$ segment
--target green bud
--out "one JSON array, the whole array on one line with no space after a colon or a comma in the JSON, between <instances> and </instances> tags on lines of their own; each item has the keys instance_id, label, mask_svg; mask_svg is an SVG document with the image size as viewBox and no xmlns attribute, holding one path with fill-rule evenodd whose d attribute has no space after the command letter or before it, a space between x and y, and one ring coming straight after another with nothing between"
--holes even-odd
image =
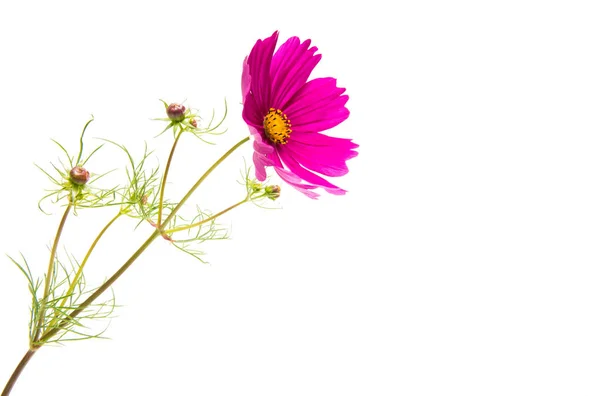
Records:
<instances>
[{"instance_id":1,"label":"green bud","mask_svg":"<svg viewBox=\"0 0 600 396\"><path fill-rule=\"evenodd\" d=\"M280 197L280 193L281 189L278 185L272 185L265 187L265 192L267 197L272 200L275 200Z\"/></svg>"},{"instance_id":2,"label":"green bud","mask_svg":"<svg viewBox=\"0 0 600 396\"><path fill-rule=\"evenodd\" d=\"M72 168L69 174L71 182L78 185L84 185L89 181L90 175L88 171L85 168L77 166L73 168Z\"/></svg>"}]
</instances>

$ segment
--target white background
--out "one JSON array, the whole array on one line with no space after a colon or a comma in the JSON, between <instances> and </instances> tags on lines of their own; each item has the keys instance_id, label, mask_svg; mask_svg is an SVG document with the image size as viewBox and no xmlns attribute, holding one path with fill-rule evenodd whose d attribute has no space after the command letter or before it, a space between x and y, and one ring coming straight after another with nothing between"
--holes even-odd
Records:
<instances>
[{"instance_id":1,"label":"white background","mask_svg":"<svg viewBox=\"0 0 600 396\"><path fill-rule=\"evenodd\" d=\"M600 40L599 13L593 1L428 1L394 2L260 1L81 2L7 1L0 4L0 93L1 251L13 255L24 252L39 275L45 271L47 250L60 215L42 216L35 205L48 184L33 163L45 166L60 155L49 139L53 137L75 151L80 130L92 112L96 118L88 134L120 141L137 153L147 139L163 164L171 135L152 139L161 126L149 118L163 116L159 99L185 102L204 111L220 109L224 96L230 104L229 131L211 148L188 137L175 161L170 192L175 199L222 152L248 133L240 115L240 64L255 42L279 28L282 37L312 38L324 57L312 76L333 76L349 91L351 118L330 133L355 139L361 155L349 162L350 174L334 182L350 191L346 196L311 201L285 185L279 211L245 206L222 219L231 229L231 239L206 245L210 266L195 262L159 240L114 287L120 307L106 334L111 338L42 349L26 368L12 395L23 395L598 395L600 391L600 251L600 138ZM25 280L7 258L0 263L0 381L3 385L27 347L28 296ZM120 230L105 238L89 265L89 279L96 284L114 271L150 231L142 228L132 234L132 221L122 221ZM227 162L194 199L216 211L242 194L235 183L244 158L252 158L249 144ZM111 212L82 212L68 223L63 242L76 254L82 254ZM121 155L109 149L89 165L96 173L124 166Z\"/></svg>"}]
</instances>

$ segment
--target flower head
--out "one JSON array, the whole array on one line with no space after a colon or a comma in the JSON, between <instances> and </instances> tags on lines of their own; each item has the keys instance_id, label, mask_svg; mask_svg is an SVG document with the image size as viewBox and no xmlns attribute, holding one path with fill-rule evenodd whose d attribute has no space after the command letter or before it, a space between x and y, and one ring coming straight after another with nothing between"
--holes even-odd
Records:
<instances>
[{"instance_id":1,"label":"flower head","mask_svg":"<svg viewBox=\"0 0 600 396\"><path fill-rule=\"evenodd\" d=\"M346 192L317 174L333 177L344 175L349 171L345 162L358 154L354 149L359 146L348 139L335 138L320 133L339 124L348 118L349 112L345 105L348 99L344 88L337 87L335 79L330 77L307 80L322 56L316 53L318 47L310 46L311 40L302 41L297 37L291 37L275 51L278 35L276 31L271 37L257 41L244 63L242 78L243 116L254 139L254 161L257 179L263 182L266 178L266 167L271 166L282 179L311 198L319 197L314 190L320 187L332 194L341 195Z\"/></svg>"}]
</instances>

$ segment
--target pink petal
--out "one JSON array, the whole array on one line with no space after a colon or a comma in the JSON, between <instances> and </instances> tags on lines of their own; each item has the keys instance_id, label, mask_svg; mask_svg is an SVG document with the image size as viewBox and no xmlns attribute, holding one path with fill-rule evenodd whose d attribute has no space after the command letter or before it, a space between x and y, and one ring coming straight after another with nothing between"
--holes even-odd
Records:
<instances>
[{"instance_id":1,"label":"pink petal","mask_svg":"<svg viewBox=\"0 0 600 396\"><path fill-rule=\"evenodd\" d=\"M265 181L267 176L266 171L266 166L272 166L271 160L269 161L267 156L263 154L257 152L253 152L253 160L255 168L255 175L258 180L261 181Z\"/></svg>"},{"instance_id":2,"label":"pink petal","mask_svg":"<svg viewBox=\"0 0 600 396\"><path fill-rule=\"evenodd\" d=\"M241 83L242 87L242 103L244 103L245 99L248 94L250 90L251 81L248 62L248 57L244 58L243 66L242 79Z\"/></svg>"},{"instance_id":3,"label":"pink petal","mask_svg":"<svg viewBox=\"0 0 600 396\"><path fill-rule=\"evenodd\" d=\"M254 151L253 156L253 160L255 167L255 172L256 178L260 181L264 181L266 178L266 173L265 166L274 166L273 158L276 158L275 149L264 140L262 136L257 130L250 126L249 127L254 140L253 145Z\"/></svg>"},{"instance_id":4,"label":"pink petal","mask_svg":"<svg viewBox=\"0 0 600 396\"><path fill-rule=\"evenodd\" d=\"M273 146L267 142L257 130L251 127L250 126L251 133L254 139L254 150L261 154L268 155L273 154L275 150Z\"/></svg>"},{"instance_id":5,"label":"pink petal","mask_svg":"<svg viewBox=\"0 0 600 396\"><path fill-rule=\"evenodd\" d=\"M349 115L349 111L345 106L348 100L348 96L343 94L346 90L336 86L336 79L332 78L319 78L310 81L301 88L291 100L288 107L282 109L292 123L292 130L300 132L319 132L332 128L347 119Z\"/></svg>"},{"instance_id":6,"label":"pink petal","mask_svg":"<svg viewBox=\"0 0 600 396\"><path fill-rule=\"evenodd\" d=\"M274 164L273 166L277 174L287 183L291 185L299 191L312 198L316 199L320 195L310 190L318 188L320 186L305 183L301 178L296 175L285 168L281 160L277 154L270 157L272 158Z\"/></svg>"},{"instance_id":7,"label":"pink petal","mask_svg":"<svg viewBox=\"0 0 600 396\"><path fill-rule=\"evenodd\" d=\"M256 102L255 96L250 92L245 98L243 106L242 115L243 118L246 123L256 129L261 130L264 128L263 123L264 115L267 113L262 113L259 106Z\"/></svg>"},{"instance_id":8,"label":"pink petal","mask_svg":"<svg viewBox=\"0 0 600 396\"><path fill-rule=\"evenodd\" d=\"M272 36L264 40L257 40L248 57L248 62L249 74L251 79L250 84L250 91L255 97L260 110L266 115L265 106L269 106L271 86L270 70L273 53L278 39L278 33L276 30Z\"/></svg>"},{"instance_id":9,"label":"pink petal","mask_svg":"<svg viewBox=\"0 0 600 396\"><path fill-rule=\"evenodd\" d=\"M332 194L343 195L346 191L336 186L319 176L307 170L300 165L298 163L285 149L278 147L277 153L287 168L294 174L303 180L313 185L316 185L322 187Z\"/></svg>"},{"instance_id":10,"label":"pink petal","mask_svg":"<svg viewBox=\"0 0 600 396\"><path fill-rule=\"evenodd\" d=\"M271 107L282 109L290 99L307 81L312 71L321 59L321 55L315 55L317 47L310 47L311 40L307 40L301 43L298 37L292 37L282 44L274 54L271 66L272 89L271 96Z\"/></svg>"},{"instance_id":11,"label":"pink petal","mask_svg":"<svg viewBox=\"0 0 600 396\"><path fill-rule=\"evenodd\" d=\"M319 198L319 194L313 191L312 190L318 187L313 185L304 184L301 179L289 171L279 167L273 167L280 178L290 185L310 198L315 199Z\"/></svg>"},{"instance_id":12,"label":"pink petal","mask_svg":"<svg viewBox=\"0 0 600 396\"><path fill-rule=\"evenodd\" d=\"M359 146L348 139L342 139L316 133L292 133L289 141L286 147L290 154L299 164L308 169L322 174L328 176L336 177L345 175L349 171L345 162L359 154L353 150Z\"/></svg>"}]
</instances>

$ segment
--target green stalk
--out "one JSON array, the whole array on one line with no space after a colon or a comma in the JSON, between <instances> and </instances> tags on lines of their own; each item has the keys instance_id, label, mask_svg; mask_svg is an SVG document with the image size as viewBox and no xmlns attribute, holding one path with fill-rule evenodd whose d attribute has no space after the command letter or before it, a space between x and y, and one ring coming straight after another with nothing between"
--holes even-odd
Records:
<instances>
[{"instance_id":1,"label":"green stalk","mask_svg":"<svg viewBox=\"0 0 600 396\"><path fill-rule=\"evenodd\" d=\"M250 137L248 136L243 139L233 146L221 157L206 171L190 189L173 210L165 220L161 227L162 228L173 218L183 205L191 196L195 191L210 174L230 155L245 142L249 141Z\"/></svg>"},{"instance_id":2,"label":"green stalk","mask_svg":"<svg viewBox=\"0 0 600 396\"><path fill-rule=\"evenodd\" d=\"M167 161L161 185L160 192L158 213L157 222L157 227L160 227L162 223L162 216L164 200L164 194L166 186L167 177L175 150L180 137L183 133L182 129L177 135L175 139Z\"/></svg>"},{"instance_id":3,"label":"green stalk","mask_svg":"<svg viewBox=\"0 0 600 396\"><path fill-rule=\"evenodd\" d=\"M195 223L189 225L181 226L166 230L164 230L164 233L169 234L176 232L190 229L196 227L213 220L224 214L248 201L248 197L243 200L221 211L214 215Z\"/></svg>"},{"instance_id":4,"label":"green stalk","mask_svg":"<svg viewBox=\"0 0 600 396\"><path fill-rule=\"evenodd\" d=\"M36 351L38 349L29 349L26 353L14 371L6 385L1 395L2 396L9 396L10 393L20 375L27 364Z\"/></svg>"},{"instance_id":5,"label":"green stalk","mask_svg":"<svg viewBox=\"0 0 600 396\"><path fill-rule=\"evenodd\" d=\"M150 245L160 234L159 230L155 230L130 258L106 281L102 285L74 310L69 314L69 318L73 319L85 309L97 298L113 284L133 263ZM69 320L63 319L58 325L45 333L40 337L40 341L44 342L48 340L69 323Z\"/></svg>"},{"instance_id":6,"label":"green stalk","mask_svg":"<svg viewBox=\"0 0 600 396\"><path fill-rule=\"evenodd\" d=\"M105 233L112 225L123 213L119 211L106 225L100 232L97 236L88 250L77 271L63 300L60 305L60 308L64 307L67 297L73 293L78 281L81 277L83 273L83 270L92 252L95 248L97 244L102 237ZM58 317L58 313L48 327L51 329L56 322Z\"/></svg>"},{"instance_id":7,"label":"green stalk","mask_svg":"<svg viewBox=\"0 0 600 396\"><path fill-rule=\"evenodd\" d=\"M43 299L41 300L40 311L40 315L36 327L35 334L31 341L32 342L32 346L39 341L40 332L44 322L45 318L46 300L48 299L50 291L50 284L54 275L56 252L61 235L68 216L72 207L72 203L70 201L64 213L56 233L51 251L50 256L46 280L45 283Z\"/></svg>"}]
</instances>

